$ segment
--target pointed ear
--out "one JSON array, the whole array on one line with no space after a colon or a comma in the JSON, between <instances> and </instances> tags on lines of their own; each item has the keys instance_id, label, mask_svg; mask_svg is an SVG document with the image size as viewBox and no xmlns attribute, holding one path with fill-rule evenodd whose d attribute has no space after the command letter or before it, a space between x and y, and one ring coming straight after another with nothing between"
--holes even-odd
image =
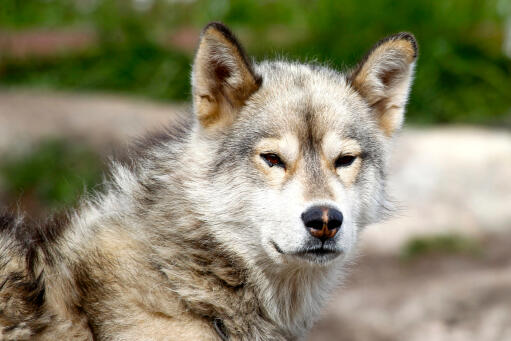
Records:
<instances>
[{"instance_id":1,"label":"pointed ear","mask_svg":"<svg viewBox=\"0 0 511 341\"><path fill-rule=\"evenodd\" d=\"M416 40L411 33L400 33L388 37L377 43L355 69L350 76L351 84L366 100L377 116L380 126L386 135L390 136L401 127L404 117L405 108L413 78L414 68L418 50Z\"/></svg>"},{"instance_id":2,"label":"pointed ear","mask_svg":"<svg viewBox=\"0 0 511 341\"><path fill-rule=\"evenodd\" d=\"M241 46L229 29L220 23L210 23L203 29L193 67L192 76L192 87L194 111L197 115L202 126L206 128L226 126L232 122L248 97L258 89L261 83L261 77L255 74L250 62Z\"/></svg>"}]
</instances>

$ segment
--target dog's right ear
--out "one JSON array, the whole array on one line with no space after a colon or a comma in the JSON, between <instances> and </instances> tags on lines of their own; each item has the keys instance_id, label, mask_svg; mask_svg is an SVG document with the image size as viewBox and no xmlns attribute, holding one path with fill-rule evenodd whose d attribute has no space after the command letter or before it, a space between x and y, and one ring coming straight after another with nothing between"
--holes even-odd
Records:
<instances>
[{"instance_id":1,"label":"dog's right ear","mask_svg":"<svg viewBox=\"0 0 511 341\"><path fill-rule=\"evenodd\" d=\"M192 89L194 110L202 126L209 129L217 129L228 125L233 122L237 114L244 104L248 97L258 89L261 83L261 77L255 74L250 62L241 46L229 29L221 23L210 23L203 29L193 67L192 76Z\"/></svg>"}]
</instances>

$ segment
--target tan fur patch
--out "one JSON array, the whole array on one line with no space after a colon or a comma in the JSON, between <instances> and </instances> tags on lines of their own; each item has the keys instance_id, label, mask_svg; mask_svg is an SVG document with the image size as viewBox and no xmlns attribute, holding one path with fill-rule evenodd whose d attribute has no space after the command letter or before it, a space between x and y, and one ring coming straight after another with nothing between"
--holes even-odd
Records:
<instances>
[{"instance_id":1,"label":"tan fur patch","mask_svg":"<svg viewBox=\"0 0 511 341\"><path fill-rule=\"evenodd\" d=\"M387 137L391 137L396 129L396 127L400 127L403 121L403 117L400 112L400 108L396 106L391 106L393 107L385 109L385 115L382 115L379 121L379 125L382 130Z\"/></svg>"},{"instance_id":2,"label":"tan fur patch","mask_svg":"<svg viewBox=\"0 0 511 341\"><path fill-rule=\"evenodd\" d=\"M299 150L299 145L298 138L292 134L287 134L280 138L270 138L261 140L255 150L254 160L257 167L268 179L270 184L275 188L280 188L284 182L295 174L298 166ZM266 163L259 155L266 153L274 153L278 155L285 164L287 168L283 169L280 167L269 167Z\"/></svg>"},{"instance_id":3,"label":"tan fur patch","mask_svg":"<svg viewBox=\"0 0 511 341\"><path fill-rule=\"evenodd\" d=\"M342 149L341 151L342 155L347 155L356 156L356 158L351 165L345 167L341 167L337 168L337 173L345 187L351 186L355 181L360 171L362 161L360 156L362 151L360 145L356 140L352 139L346 139L341 142Z\"/></svg>"},{"instance_id":4,"label":"tan fur patch","mask_svg":"<svg viewBox=\"0 0 511 341\"><path fill-rule=\"evenodd\" d=\"M163 314L139 311L131 317L132 328L125 328L119 338L121 340L166 340L170 341L193 340L215 341L218 340L218 336L207 322L185 313L181 312L179 318L171 318Z\"/></svg>"},{"instance_id":5,"label":"tan fur patch","mask_svg":"<svg viewBox=\"0 0 511 341\"><path fill-rule=\"evenodd\" d=\"M342 183L347 187L353 184L357 177L361 167L361 161L360 156L362 152L360 144L355 139L341 139L335 132L328 132L323 139L322 144L322 148L326 158L336 174L340 177ZM336 169L334 165L336 160L341 155L351 155L357 157L352 164L346 167L340 167Z\"/></svg>"}]
</instances>

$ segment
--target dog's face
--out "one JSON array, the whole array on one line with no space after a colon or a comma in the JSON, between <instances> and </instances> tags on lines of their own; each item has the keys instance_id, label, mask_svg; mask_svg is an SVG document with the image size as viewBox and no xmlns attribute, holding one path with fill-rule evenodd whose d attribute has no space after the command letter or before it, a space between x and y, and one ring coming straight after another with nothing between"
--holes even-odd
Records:
<instances>
[{"instance_id":1,"label":"dog's face","mask_svg":"<svg viewBox=\"0 0 511 341\"><path fill-rule=\"evenodd\" d=\"M277 263L326 264L351 252L356 242L358 229L379 218L385 205L385 171L387 151L391 137L401 125L411 82L416 52L416 42L410 34L399 34L379 43L356 69L347 76L323 67L279 62L267 62L252 66L245 56L239 44L225 27L219 24L211 24L204 30L194 66L193 79L194 108L200 122L200 133L209 143L208 153L212 153L208 170L213 180L209 194L216 200L217 234L224 243L235 244L239 252L255 249Z\"/></svg>"}]
</instances>

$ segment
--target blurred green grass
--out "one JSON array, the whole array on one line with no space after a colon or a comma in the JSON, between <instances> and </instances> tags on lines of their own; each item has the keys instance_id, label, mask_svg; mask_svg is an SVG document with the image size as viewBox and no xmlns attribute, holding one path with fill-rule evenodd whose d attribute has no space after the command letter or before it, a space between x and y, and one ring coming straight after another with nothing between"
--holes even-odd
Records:
<instances>
[{"instance_id":1,"label":"blurred green grass","mask_svg":"<svg viewBox=\"0 0 511 341\"><path fill-rule=\"evenodd\" d=\"M438 254L442 255L451 254L480 255L482 251L482 247L479 241L467 237L454 234L450 234L446 235L438 235L413 238L404 245L401 254L403 260L410 260L429 255Z\"/></svg>"},{"instance_id":2,"label":"blurred green grass","mask_svg":"<svg viewBox=\"0 0 511 341\"><path fill-rule=\"evenodd\" d=\"M46 210L56 210L75 205L82 194L87 193L101 182L102 168L101 158L93 151L81 144L55 139L41 141L36 147L21 154L17 153L2 155L0 166L0 180L2 184L3 196L8 207L21 206L22 209L31 211L32 214L42 213Z\"/></svg>"},{"instance_id":3,"label":"blurred green grass","mask_svg":"<svg viewBox=\"0 0 511 341\"><path fill-rule=\"evenodd\" d=\"M166 51L156 45L147 43L130 46L110 46L92 49L82 53L72 53L51 58L29 59L13 59L5 62L0 72L0 84L9 85L21 85L78 91L83 90L103 90L128 93L144 96L156 99L179 100L186 99L190 91L189 86L188 66L189 60L187 56L170 51Z\"/></svg>"},{"instance_id":4,"label":"blurred green grass","mask_svg":"<svg viewBox=\"0 0 511 341\"><path fill-rule=\"evenodd\" d=\"M169 36L184 28L190 29L197 34L202 26L211 20L220 20L229 25L239 35L250 53L258 59L267 57L284 56L305 61L314 59L340 69L354 65L375 42L386 35L401 31L412 31L421 45L415 85L409 102L408 121L419 124L448 123L468 123L497 124L508 121L511 114L511 60L503 52L506 20L511 20L511 4L504 0L449 0L434 2L423 0L404 2L381 0L308 1L304 0L260 1L241 0L237 1L215 0L211 1L123 0L24 0L3 0L0 10L0 29L13 31L44 28L84 28L95 33L98 38L97 44L81 52L69 52L52 57L16 58L4 57L0 59L0 86L24 85L77 90L115 91L172 101L190 99L189 78L193 52L169 43Z\"/></svg>"}]
</instances>

